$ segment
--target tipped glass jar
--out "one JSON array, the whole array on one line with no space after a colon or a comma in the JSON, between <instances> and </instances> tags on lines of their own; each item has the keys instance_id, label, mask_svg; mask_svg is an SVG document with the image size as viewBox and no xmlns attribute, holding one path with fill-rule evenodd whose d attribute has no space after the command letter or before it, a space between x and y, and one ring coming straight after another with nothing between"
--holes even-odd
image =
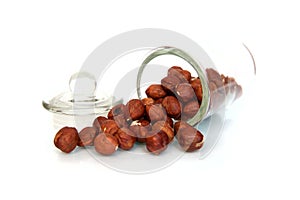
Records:
<instances>
[{"instance_id":1,"label":"tipped glass jar","mask_svg":"<svg viewBox=\"0 0 300 200\"><path fill-rule=\"evenodd\" d=\"M188 53L181 49L173 47L164 46L152 50L143 62L139 69L137 77L137 90L138 96L141 100L143 97L141 90L141 81L145 69L152 60L160 56L168 55L172 55L180 58L187 62L194 70L198 77L185 77L184 71L182 68L175 66L169 69L166 77L161 80L161 84L168 93L175 96L180 100L181 106L181 120L187 121L191 125L195 125L218 111L231 104L242 95L243 91L241 84L233 77L229 73L228 75L220 74L214 66L212 62L205 52L199 52L198 57L194 58L188 54ZM188 104L182 97L182 93L187 93L190 87L194 90L194 100ZM242 45L244 51L247 55L252 66L251 70L255 75L255 63L252 55L246 45ZM185 114L186 110L185 108L194 103L198 105L195 100L199 103L199 109L193 115ZM206 63L212 63L209 65L203 65L198 60L206 56ZM176 72L184 77L182 80L177 80ZM245 71L242 66L234 71L239 72L242 68L244 73Z\"/></svg>"}]
</instances>

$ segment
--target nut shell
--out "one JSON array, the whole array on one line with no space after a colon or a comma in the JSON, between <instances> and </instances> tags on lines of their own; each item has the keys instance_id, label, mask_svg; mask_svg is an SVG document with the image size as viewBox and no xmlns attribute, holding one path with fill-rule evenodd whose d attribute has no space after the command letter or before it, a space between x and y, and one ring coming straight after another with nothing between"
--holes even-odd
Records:
<instances>
[{"instance_id":1,"label":"nut shell","mask_svg":"<svg viewBox=\"0 0 300 200\"><path fill-rule=\"evenodd\" d=\"M94 127L87 127L83 129L79 132L78 136L79 134L79 140L77 145L81 147L88 146L94 145L93 144L94 138L96 137L97 133L97 129Z\"/></svg>"},{"instance_id":2,"label":"nut shell","mask_svg":"<svg viewBox=\"0 0 300 200\"><path fill-rule=\"evenodd\" d=\"M97 152L103 155L110 155L114 153L118 148L118 142L117 138L110 134L102 133L97 136L96 137L94 141L94 145L96 152Z\"/></svg>"},{"instance_id":3,"label":"nut shell","mask_svg":"<svg viewBox=\"0 0 300 200\"><path fill-rule=\"evenodd\" d=\"M78 131L75 129L77 128L69 127L63 127L63 128L59 130L55 136L54 141L55 146L63 152L68 153L72 152L76 147L79 140Z\"/></svg>"},{"instance_id":4,"label":"nut shell","mask_svg":"<svg viewBox=\"0 0 300 200\"><path fill-rule=\"evenodd\" d=\"M134 134L130 129L126 128L122 128L120 129L119 129L115 136L116 136L117 140L118 138L119 147L124 150L129 150L133 147L136 140L136 137L135 139Z\"/></svg>"}]
</instances>

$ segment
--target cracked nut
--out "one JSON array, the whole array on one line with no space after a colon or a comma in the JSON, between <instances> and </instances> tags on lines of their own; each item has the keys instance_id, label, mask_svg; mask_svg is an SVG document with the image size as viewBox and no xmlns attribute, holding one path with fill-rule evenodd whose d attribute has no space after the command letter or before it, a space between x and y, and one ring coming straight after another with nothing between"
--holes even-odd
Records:
<instances>
[{"instance_id":1,"label":"cracked nut","mask_svg":"<svg viewBox=\"0 0 300 200\"><path fill-rule=\"evenodd\" d=\"M65 127L61 129L60 129L55 136L54 141L55 146L63 152L68 153L72 152L76 147L79 139L78 135L78 131L74 128L70 127Z\"/></svg>"}]
</instances>

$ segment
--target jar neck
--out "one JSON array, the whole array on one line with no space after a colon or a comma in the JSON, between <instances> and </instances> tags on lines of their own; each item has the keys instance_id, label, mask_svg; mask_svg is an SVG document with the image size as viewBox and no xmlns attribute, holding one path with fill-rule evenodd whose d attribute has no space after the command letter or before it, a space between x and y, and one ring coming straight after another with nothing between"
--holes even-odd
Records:
<instances>
[{"instance_id":1,"label":"jar neck","mask_svg":"<svg viewBox=\"0 0 300 200\"><path fill-rule=\"evenodd\" d=\"M190 125L194 126L195 125L204 119L207 115L209 109L210 99L210 93L208 85L207 77L204 68L186 52L180 49L173 47L163 46L165 47L160 47L153 50L152 50L140 66L137 77L137 92L138 96L141 100L142 97L141 92L141 80L143 72L146 66L155 58L159 56L166 55L173 55L178 57L184 60L191 65L196 72L201 82L203 95L200 107L198 111L195 116L187 121Z\"/></svg>"}]
</instances>

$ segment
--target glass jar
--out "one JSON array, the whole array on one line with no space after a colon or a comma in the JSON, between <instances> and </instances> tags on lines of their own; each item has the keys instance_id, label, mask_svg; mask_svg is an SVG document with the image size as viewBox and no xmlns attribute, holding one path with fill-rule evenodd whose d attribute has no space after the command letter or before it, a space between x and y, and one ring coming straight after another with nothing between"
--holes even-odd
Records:
<instances>
[{"instance_id":1,"label":"glass jar","mask_svg":"<svg viewBox=\"0 0 300 200\"><path fill-rule=\"evenodd\" d=\"M195 115L186 121L203 133L205 139L203 147L191 154L199 159L205 158L212 150L220 137L225 120L224 109L234 102L240 97L244 97L250 90L255 71L255 64L252 54L244 44L234 40L225 40L203 39L196 42L176 32L158 29L142 29L123 33L108 40L93 51L85 61L79 73L72 76L70 80L70 91L57 96L51 100L43 102L43 106L48 110L55 113L56 130L65 125L73 126L80 130L87 126L92 126L94 119L99 116L106 116L111 107L121 103L126 104L130 98L145 98L144 89L151 84L159 83L161 78L167 75L168 69L174 65L181 66L191 72L195 80L198 76L201 84L202 96L199 109ZM130 173L150 173L169 166L183 156L184 152L180 148L176 141L168 146L168 150L158 156L154 156L145 150L145 145L136 145L132 151L119 151L111 157L102 156L95 152L93 147L86 149L94 159L115 170ZM128 56L132 58L124 62L116 63ZM222 76L218 72L226 74ZM168 56L172 56L171 60Z\"/></svg>"},{"instance_id":2,"label":"glass jar","mask_svg":"<svg viewBox=\"0 0 300 200\"><path fill-rule=\"evenodd\" d=\"M145 69L150 62L154 59L160 56L168 55L172 55L180 58L187 62L194 69L198 76L200 80L202 88L202 96L200 102L200 107L197 113L191 118L186 121L191 125L194 126L203 120L231 104L242 95L242 86L237 83L236 79L219 73L211 60L209 61L210 65L206 66L202 65L199 61L203 57L208 55L203 52L199 52L197 58L194 58L184 51L178 48L174 47L164 46L152 50L140 66L137 77L137 90L138 96L141 100L143 98L141 90L141 80ZM254 68L250 68L255 75L255 63L252 55L247 46L243 44L244 50L248 55L251 60L247 61L250 61Z\"/></svg>"}]
</instances>

